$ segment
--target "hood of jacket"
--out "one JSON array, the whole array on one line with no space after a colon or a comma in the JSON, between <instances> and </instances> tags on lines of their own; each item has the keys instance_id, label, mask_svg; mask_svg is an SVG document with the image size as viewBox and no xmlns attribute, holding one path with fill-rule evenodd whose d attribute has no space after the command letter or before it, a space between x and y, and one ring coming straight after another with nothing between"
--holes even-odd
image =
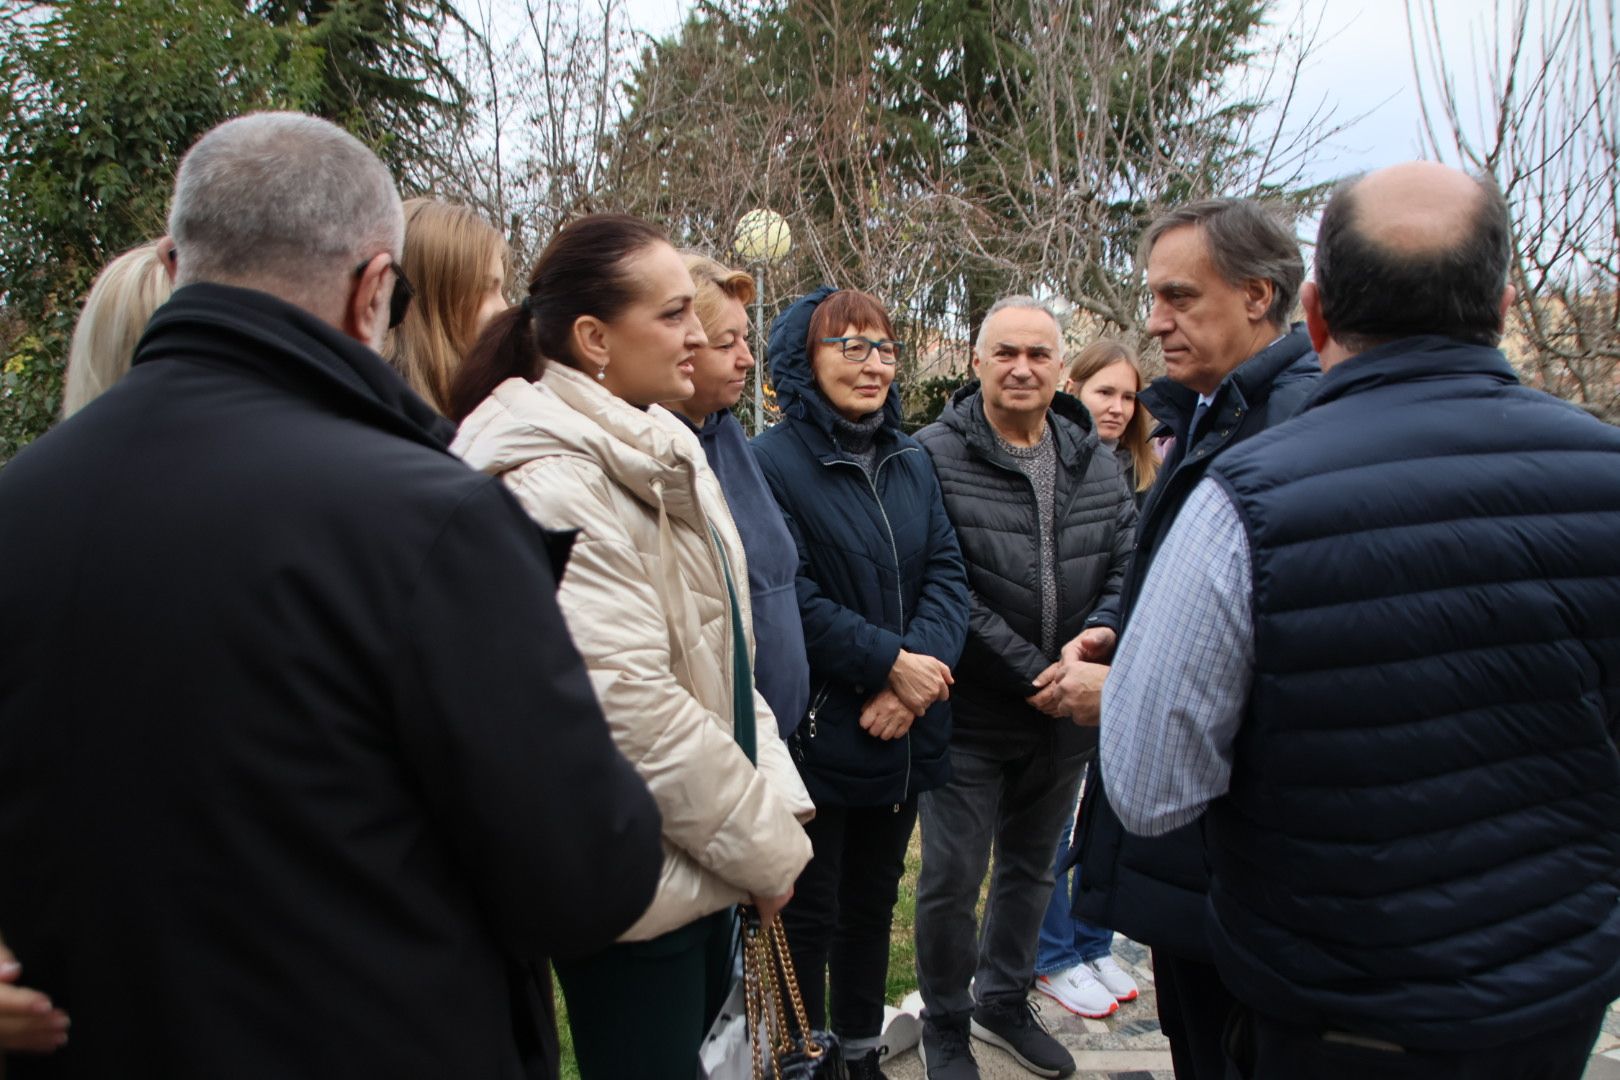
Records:
<instances>
[{"instance_id":1,"label":"hood of jacket","mask_svg":"<svg viewBox=\"0 0 1620 1080\"><path fill-rule=\"evenodd\" d=\"M823 285L796 301L773 321L768 340L767 364L773 388L783 415L812 423L831 437L835 412L815 383L807 341L812 315L821 302L838 290L831 285ZM901 404L897 380L891 383L882 411L884 429L898 433L901 429Z\"/></svg>"},{"instance_id":2,"label":"hood of jacket","mask_svg":"<svg viewBox=\"0 0 1620 1080\"><path fill-rule=\"evenodd\" d=\"M515 378L503 382L464 422L451 449L476 469L496 475L545 456L572 456L592 461L637 499L655 509L661 507L672 517L699 526L705 520L698 506L693 476L702 451L690 429L658 404L641 411L611 393L597 381L565 365L550 362L536 384Z\"/></svg>"},{"instance_id":3,"label":"hood of jacket","mask_svg":"<svg viewBox=\"0 0 1620 1080\"><path fill-rule=\"evenodd\" d=\"M984 458L1012 467L1010 459L1000 448L984 411L982 384L976 377L954 392L941 411L938 421L961 436L968 446ZM1049 407L1049 416L1059 459L1070 469L1074 469L1100 445L1089 414L1081 402L1069 394L1058 391Z\"/></svg>"}]
</instances>

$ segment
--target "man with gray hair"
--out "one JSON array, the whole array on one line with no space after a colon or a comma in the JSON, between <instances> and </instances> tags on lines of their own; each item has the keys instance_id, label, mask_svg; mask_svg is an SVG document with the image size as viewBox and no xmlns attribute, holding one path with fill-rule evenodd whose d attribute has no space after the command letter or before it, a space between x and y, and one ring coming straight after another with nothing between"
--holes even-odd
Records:
<instances>
[{"instance_id":1,"label":"man with gray hair","mask_svg":"<svg viewBox=\"0 0 1620 1080\"><path fill-rule=\"evenodd\" d=\"M1303 264L1289 226L1267 208L1250 200L1218 199L1193 203L1165 214L1150 225L1140 243L1152 305L1146 327L1162 344L1167 372L1137 399L1176 439L1142 508L1135 555L1122 594L1120 625L1126 627L1159 547L1190 493L1214 460L1244 440L1293 416L1321 374L1304 327L1287 323L1303 280ZM1207 1080L1224 1076L1222 1032L1234 1003L1213 966L1207 909L1208 880L1198 822L1153 839L1127 835L1107 799L1108 775L1088 786L1078 825L1083 862L1075 914L1151 946L1160 1025L1169 1040L1178 1080ZM1134 722L1130 712L1105 708L1104 725ZM1190 639L1185 646L1195 656L1205 643Z\"/></svg>"},{"instance_id":2,"label":"man with gray hair","mask_svg":"<svg viewBox=\"0 0 1620 1080\"><path fill-rule=\"evenodd\" d=\"M0 477L1 648L8 670L0 694L0 904L8 941L34 984L73 1015L69 1044L50 1058L16 1060L14 1076L550 1077L557 1066L545 957L606 946L645 909L661 865L659 813L630 765L616 752L552 595L564 550L535 528L498 482L469 470L445 449L450 430L372 350L411 297L400 271L403 212L386 168L355 138L313 117L270 113L238 118L207 133L181 162L164 251L180 287L152 319L126 379L19 455Z\"/></svg>"},{"instance_id":3,"label":"man with gray hair","mask_svg":"<svg viewBox=\"0 0 1620 1080\"><path fill-rule=\"evenodd\" d=\"M1060 690L1063 647L1112 651L1116 604L1133 540L1135 506L1115 455L1102 445L1082 404L1056 389L1062 376L1062 334L1052 311L1029 297L1008 297L991 306L978 335L972 363L977 380L957 391L937 421L916 434L934 461L946 508L961 545L972 591L968 638L952 689L951 782L920 797L923 850L916 919L917 963L924 1005L923 1057L931 1080L972 1080L978 1076L968 1034L1005 1049L1038 1076L1067 1076L1075 1070L1071 1054L1040 1025L1029 1004L1038 932L1053 886L1051 849L1073 807L1082 766L1095 750L1096 706L1076 712ZM984 930L979 935L974 912L993 847L995 860Z\"/></svg>"}]
</instances>

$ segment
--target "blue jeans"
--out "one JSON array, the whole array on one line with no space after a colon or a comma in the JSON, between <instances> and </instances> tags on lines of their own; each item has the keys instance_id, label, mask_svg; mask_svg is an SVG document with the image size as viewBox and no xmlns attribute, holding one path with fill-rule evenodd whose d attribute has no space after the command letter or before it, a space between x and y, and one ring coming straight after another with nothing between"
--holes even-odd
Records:
<instances>
[{"instance_id":1,"label":"blue jeans","mask_svg":"<svg viewBox=\"0 0 1620 1080\"><path fill-rule=\"evenodd\" d=\"M1062 870L1070 850L1076 814L1071 812L1068 825L1058 840L1054 862L1055 886L1040 927L1035 968L1036 975L1049 975L1110 954L1114 935L1112 930L1091 924L1072 914L1073 898L1079 889L1081 868L1078 861L1067 874Z\"/></svg>"}]
</instances>

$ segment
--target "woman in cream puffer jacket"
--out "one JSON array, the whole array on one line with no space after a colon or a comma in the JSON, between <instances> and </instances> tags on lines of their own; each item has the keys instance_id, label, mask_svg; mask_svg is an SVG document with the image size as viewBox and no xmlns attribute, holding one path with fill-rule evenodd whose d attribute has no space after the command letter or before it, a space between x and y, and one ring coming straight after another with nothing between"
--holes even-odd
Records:
<instances>
[{"instance_id":1,"label":"woman in cream puffer jacket","mask_svg":"<svg viewBox=\"0 0 1620 1080\"><path fill-rule=\"evenodd\" d=\"M544 363L540 379L507 378L465 416L453 449L477 469L498 475L536 521L550 528L579 530L557 596L619 747L646 781L662 813L665 863L651 907L607 953L558 963L583 1076L692 1076L699 1042L728 988L731 908L752 898L784 898L812 854L801 823L815 812L766 703L751 682L752 626L744 551L719 485L694 434L661 406L635 400L622 385L659 387L660 368L648 384L631 365L662 362L656 347L647 361L636 355L593 353L616 377L599 381L589 359ZM491 327L524 336L524 323L539 324L548 314L519 308ZM733 726L752 706L752 740ZM695 961L675 959L695 953L701 959L701 983L689 983ZM617 339L634 340L634 309ZM646 1007L627 1011L622 1003L627 992ZM606 226L587 218L569 229ZM535 270L541 279L550 250ZM752 741L757 764L746 755Z\"/></svg>"}]
</instances>

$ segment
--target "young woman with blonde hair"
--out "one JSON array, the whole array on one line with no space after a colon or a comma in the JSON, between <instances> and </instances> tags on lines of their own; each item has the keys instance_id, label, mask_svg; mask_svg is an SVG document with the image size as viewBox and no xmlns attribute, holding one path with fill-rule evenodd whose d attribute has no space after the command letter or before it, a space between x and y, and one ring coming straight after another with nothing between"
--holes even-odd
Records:
<instances>
[{"instance_id":1,"label":"young woman with blonde hair","mask_svg":"<svg viewBox=\"0 0 1620 1080\"><path fill-rule=\"evenodd\" d=\"M62 405L62 418L72 415L128 373L134 350L153 312L167 300L174 287L158 251L158 244L153 240L123 253L111 261L95 279L76 325L70 347Z\"/></svg>"},{"instance_id":2,"label":"young woman with blonde hair","mask_svg":"<svg viewBox=\"0 0 1620 1080\"><path fill-rule=\"evenodd\" d=\"M1159 461L1149 440L1150 416L1136 402L1144 381L1139 361L1133 350L1117 340L1104 338L1093 342L1080 351L1070 363L1065 390L1079 398L1091 414L1100 439L1115 449L1139 503L1158 475Z\"/></svg>"},{"instance_id":3,"label":"young woman with blonde hair","mask_svg":"<svg viewBox=\"0 0 1620 1080\"><path fill-rule=\"evenodd\" d=\"M384 356L406 379L413 390L440 412L448 414L450 387L455 374L488 320L508 307L504 294L507 252L502 235L475 211L462 205L418 197L405 202L406 234L402 271L414 289L414 302L408 307L403 324L391 331L384 347Z\"/></svg>"}]
</instances>

